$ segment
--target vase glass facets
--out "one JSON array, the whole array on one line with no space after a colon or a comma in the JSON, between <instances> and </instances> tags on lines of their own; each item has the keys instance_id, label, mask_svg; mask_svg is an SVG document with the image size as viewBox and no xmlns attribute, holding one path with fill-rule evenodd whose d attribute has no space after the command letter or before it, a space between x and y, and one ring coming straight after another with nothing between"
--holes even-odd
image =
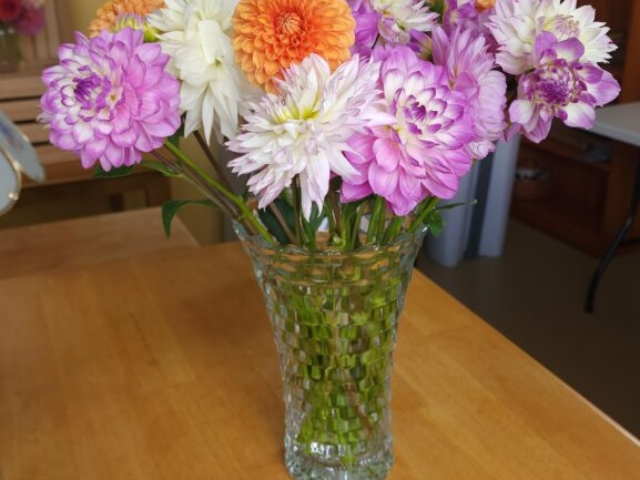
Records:
<instances>
[{"instance_id":1,"label":"vase glass facets","mask_svg":"<svg viewBox=\"0 0 640 480\"><path fill-rule=\"evenodd\" d=\"M263 292L279 355L284 386L285 414L285 464L295 480L374 480L386 478L393 462L390 422L390 379L398 320L417 252L421 245L425 230L403 236L393 243L384 247L370 246L351 253L325 249L313 253L291 246L268 247L257 237L249 237L240 226L235 227L252 262L256 278Z\"/></svg>"}]
</instances>

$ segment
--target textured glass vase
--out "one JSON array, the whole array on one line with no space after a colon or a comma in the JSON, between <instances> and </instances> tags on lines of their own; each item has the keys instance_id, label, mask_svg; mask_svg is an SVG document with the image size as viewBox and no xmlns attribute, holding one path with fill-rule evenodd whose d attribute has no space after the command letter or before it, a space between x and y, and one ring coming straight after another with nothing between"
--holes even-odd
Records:
<instances>
[{"instance_id":1,"label":"textured glass vase","mask_svg":"<svg viewBox=\"0 0 640 480\"><path fill-rule=\"evenodd\" d=\"M0 72L5 72L3 73L18 71L20 67L21 59L19 40L19 36L13 26L0 22Z\"/></svg>"},{"instance_id":2,"label":"textured glass vase","mask_svg":"<svg viewBox=\"0 0 640 480\"><path fill-rule=\"evenodd\" d=\"M297 480L377 480L386 478L393 462L390 422L390 379L398 320L417 253L422 243L425 230L403 237L385 247L370 246L350 254L328 249L312 253L295 247L268 247L258 237L250 237L236 224L236 230L252 262L257 280L263 292L279 355L284 387L285 413L285 462L290 475Z\"/></svg>"}]
</instances>

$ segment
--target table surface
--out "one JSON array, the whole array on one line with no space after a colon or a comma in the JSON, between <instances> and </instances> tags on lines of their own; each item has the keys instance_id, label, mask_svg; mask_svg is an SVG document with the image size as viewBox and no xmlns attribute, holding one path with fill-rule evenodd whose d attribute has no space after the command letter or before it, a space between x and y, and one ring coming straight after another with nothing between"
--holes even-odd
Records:
<instances>
[{"instance_id":1,"label":"table surface","mask_svg":"<svg viewBox=\"0 0 640 480\"><path fill-rule=\"evenodd\" d=\"M596 121L591 131L604 136L636 146L640 147L640 102L633 102L604 107L596 109Z\"/></svg>"},{"instance_id":2,"label":"table surface","mask_svg":"<svg viewBox=\"0 0 640 480\"><path fill-rule=\"evenodd\" d=\"M262 300L248 261L238 244L233 243L81 266L0 280L1 327L0 342L0 477L4 480L155 480L162 479L287 480L283 462L283 404L277 358ZM638 480L640 473L640 444L548 371L417 271L409 288L406 307L401 322L394 375L392 408L396 461L388 480Z\"/></svg>"},{"instance_id":3,"label":"table surface","mask_svg":"<svg viewBox=\"0 0 640 480\"><path fill-rule=\"evenodd\" d=\"M162 228L161 207L134 210L16 228L0 229L0 278L4 278L31 273L40 273L45 270L55 270L68 268L72 266L86 266L122 258L127 258L153 252L166 252L171 250L195 247L197 242L176 215L172 225L171 239L167 239Z\"/></svg>"}]
</instances>

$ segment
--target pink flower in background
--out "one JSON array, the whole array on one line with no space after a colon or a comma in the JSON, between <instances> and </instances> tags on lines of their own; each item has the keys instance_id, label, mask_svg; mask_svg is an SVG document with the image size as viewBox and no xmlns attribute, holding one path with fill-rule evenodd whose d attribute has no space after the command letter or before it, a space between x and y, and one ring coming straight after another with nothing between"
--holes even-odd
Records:
<instances>
[{"instance_id":1,"label":"pink flower in background","mask_svg":"<svg viewBox=\"0 0 640 480\"><path fill-rule=\"evenodd\" d=\"M362 49L372 49L379 35L389 45L407 45L411 40L411 32L415 30L423 32L429 31L437 24L438 14L431 11L423 0L349 0L356 23L356 46L358 52L362 54Z\"/></svg>"},{"instance_id":2,"label":"pink flower in background","mask_svg":"<svg viewBox=\"0 0 640 480\"><path fill-rule=\"evenodd\" d=\"M493 8L488 8L479 10L475 0L446 0L446 9L443 18L443 27L447 33L451 33L457 28L474 30L483 35L489 48L492 53L497 50L497 45L488 27L488 19L493 12Z\"/></svg>"},{"instance_id":3,"label":"pink flower in background","mask_svg":"<svg viewBox=\"0 0 640 480\"><path fill-rule=\"evenodd\" d=\"M607 61L610 57L609 53L617 48L607 35L609 30L604 23L595 21L595 10L590 6L577 7L576 0L497 0L494 14L490 16L489 27L500 47L500 51L497 55L497 62L505 72L516 75L522 74L533 67L531 54L538 35L544 32L553 33L559 41L576 38L584 45L583 56L580 60L584 62L597 63Z\"/></svg>"},{"instance_id":4,"label":"pink flower in background","mask_svg":"<svg viewBox=\"0 0 640 480\"><path fill-rule=\"evenodd\" d=\"M38 9L43 7L46 1L47 0L21 0L24 7L27 8L34 9Z\"/></svg>"},{"instance_id":5,"label":"pink flower in background","mask_svg":"<svg viewBox=\"0 0 640 480\"><path fill-rule=\"evenodd\" d=\"M506 91L507 87L505 75L495 69L495 57L489 53L485 38L479 32L458 27L449 35L439 26L433 33L433 63L444 67L448 73L451 84L455 90L464 94L469 102L468 113L473 119L472 128L475 135L466 148L470 155L477 159L482 159L490 152L495 150L494 142L500 138L506 126L504 111L506 107Z\"/></svg>"},{"instance_id":6,"label":"pink flower in background","mask_svg":"<svg viewBox=\"0 0 640 480\"><path fill-rule=\"evenodd\" d=\"M41 100L42 113L38 120L51 125L50 141L61 149L77 152L85 168L91 168L97 160L104 170L140 162L143 152L149 152L162 146L164 139L175 133L180 125L179 106L179 82L164 70L170 57L161 51L160 44L143 44L143 32L127 28L115 33L102 32L98 37L89 39L80 33L76 34L76 44L63 44L59 50L60 64L47 69L42 73L47 89Z\"/></svg>"},{"instance_id":7,"label":"pink flower in background","mask_svg":"<svg viewBox=\"0 0 640 480\"><path fill-rule=\"evenodd\" d=\"M22 11L22 4L20 0L0 0L0 22L12 22L16 20L19 16Z\"/></svg>"},{"instance_id":8,"label":"pink flower in background","mask_svg":"<svg viewBox=\"0 0 640 480\"><path fill-rule=\"evenodd\" d=\"M348 142L352 151L345 154L359 174L343 180L341 196L343 202L355 201L374 193L385 198L395 215L408 215L428 194L443 198L452 198L457 191L459 178L469 170L471 163L471 158L464 146L473 139L472 119L466 113L469 103L464 94L451 89L445 68L419 59L409 47L400 47L375 48L373 59L383 61L381 72L381 81L386 103L386 111L380 113L375 125L370 125L366 132L353 135Z\"/></svg>"},{"instance_id":9,"label":"pink flower in background","mask_svg":"<svg viewBox=\"0 0 640 480\"><path fill-rule=\"evenodd\" d=\"M24 8L21 14L15 22L15 26L18 32L24 35L35 35L45 26L45 14L43 8Z\"/></svg>"},{"instance_id":10,"label":"pink flower in background","mask_svg":"<svg viewBox=\"0 0 640 480\"><path fill-rule=\"evenodd\" d=\"M592 128L595 118L595 107L604 105L616 98L620 91L620 86L610 73L603 70L593 63L585 63L578 60L584 56L585 46L576 38L560 41L551 33L543 32L537 39L532 53L533 71L525 74L520 78L518 88L518 97L511 105L508 112L513 123L510 134L521 130L526 137L535 142L543 140L548 134L553 118L557 117L570 127Z\"/></svg>"}]
</instances>

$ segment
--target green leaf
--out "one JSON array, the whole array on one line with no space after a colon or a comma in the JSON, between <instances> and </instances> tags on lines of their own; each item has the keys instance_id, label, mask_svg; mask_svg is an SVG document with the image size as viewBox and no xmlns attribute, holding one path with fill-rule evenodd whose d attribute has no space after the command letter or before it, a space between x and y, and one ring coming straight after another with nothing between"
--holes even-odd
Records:
<instances>
[{"instance_id":1,"label":"green leaf","mask_svg":"<svg viewBox=\"0 0 640 480\"><path fill-rule=\"evenodd\" d=\"M312 209L308 224L312 232L317 232L325 217L322 211L320 211L315 203L312 204Z\"/></svg>"},{"instance_id":2,"label":"green leaf","mask_svg":"<svg viewBox=\"0 0 640 480\"><path fill-rule=\"evenodd\" d=\"M93 171L92 176L94 178L117 178L129 176L133 173L134 166L125 166L121 167L113 168L107 172L100 165Z\"/></svg>"},{"instance_id":3,"label":"green leaf","mask_svg":"<svg viewBox=\"0 0 640 480\"><path fill-rule=\"evenodd\" d=\"M169 200L162 203L162 218L164 230L168 239L171 233L171 227L173 219L179 210L184 206L190 204L207 206L217 208L215 204L210 200Z\"/></svg>"},{"instance_id":4,"label":"green leaf","mask_svg":"<svg viewBox=\"0 0 640 480\"><path fill-rule=\"evenodd\" d=\"M431 0L427 3L429 4L429 9L433 12L437 12L440 16L440 23L442 20L443 15L444 17L445 7L445 1L443 0Z\"/></svg>"},{"instance_id":5,"label":"green leaf","mask_svg":"<svg viewBox=\"0 0 640 480\"><path fill-rule=\"evenodd\" d=\"M259 209L258 214L262 222L273 236L283 245L290 243L290 241L286 234L284 229L271 209L267 208L268 209ZM295 230L294 221L294 213L293 208L286 200L279 198L273 202L280 212L290 230L293 232Z\"/></svg>"},{"instance_id":6,"label":"green leaf","mask_svg":"<svg viewBox=\"0 0 640 480\"><path fill-rule=\"evenodd\" d=\"M448 204L447 204L437 207L436 206L436 210L441 211L449 210L455 208L463 206L468 206L475 205L477 204L477 200L473 200L469 202L454 203Z\"/></svg>"},{"instance_id":7,"label":"green leaf","mask_svg":"<svg viewBox=\"0 0 640 480\"><path fill-rule=\"evenodd\" d=\"M441 232L445 226L445 222L442 216L438 211L434 209L429 212L424 220L424 224L428 227L430 231L434 236L438 236Z\"/></svg>"},{"instance_id":8,"label":"green leaf","mask_svg":"<svg viewBox=\"0 0 640 480\"><path fill-rule=\"evenodd\" d=\"M172 171L168 166L161 162L156 160L144 160L141 162L141 166L161 173L167 177L178 177L182 174Z\"/></svg>"}]
</instances>

